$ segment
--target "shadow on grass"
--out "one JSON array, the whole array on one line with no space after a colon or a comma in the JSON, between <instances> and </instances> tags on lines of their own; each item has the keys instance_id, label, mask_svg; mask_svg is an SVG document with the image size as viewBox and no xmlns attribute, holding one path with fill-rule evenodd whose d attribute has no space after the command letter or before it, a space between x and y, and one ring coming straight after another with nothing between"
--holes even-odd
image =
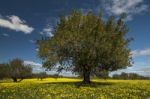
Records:
<instances>
[{"instance_id":1,"label":"shadow on grass","mask_svg":"<svg viewBox=\"0 0 150 99\"><path fill-rule=\"evenodd\" d=\"M92 82L88 84L86 84L81 81L77 82L56 82L42 83L43 84L57 84L70 85L76 86L77 88L82 87L92 87L105 86L110 86L115 84L117 83L109 82Z\"/></svg>"},{"instance_id":2,"label":"shadow on grass","mask_svg":"<svg viewBox=\"0 0 150 99\"><path fill-rule=\"evenodd\" d=\"M12 80L0 80L0 83L19 83L23 80L21 79L20 81L20 79L16 82L15 82Z\"/></svg>"}]
</instances>

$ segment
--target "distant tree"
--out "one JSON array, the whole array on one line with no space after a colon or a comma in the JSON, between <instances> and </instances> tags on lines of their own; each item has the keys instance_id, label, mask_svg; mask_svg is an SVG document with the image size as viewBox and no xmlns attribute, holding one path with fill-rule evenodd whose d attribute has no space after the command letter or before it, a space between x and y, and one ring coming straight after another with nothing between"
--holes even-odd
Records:
<instances>
[{"instance_id":1,"label":"distant tree","mask_svg":"<svg viewBox=\"0 0 150 99\"><path fill-rule=\"evenodd\" d=\"M117 74L115 74L111 77L114 79L120 79L119 75Z\"/></svg>"},{"instance_id":2,"label":"distant tree","mask_svg":"<svg viewBox=\"0 0 150 99\"><path fill-rule=\"evenodd\" d=\"M9 70L10 68L9 73L10 78L12 78L14 82L17 82L18 80L16 79L21 79L19 81L20 81L27 77L29 77L32 73L32 68L30 66L26 66L24 65L22 60L20 59L12 59L14 60L10 61L9 66Z\"/></svg>"},{"instance_id":3,"label":"distant tree","mask_svg":"<svg viewBox=\"0 0 150 99\"><path fill-rule=\"evenodd\" d=\"M56 73L57 74L53 74L52 77L56 78L61 77L60 75Z\"/></svg>"},{"instance_id":4,"label":"distant tree","mask_svg":"<svg viewBox=\"0 0 150 99\"><path fill-rule=\"evenodd\" d=\"M57 80L57 78L62 78L62 76L57 73L55 74L54 74L51 76Z\"/></svg>"},{"instance_id":5,"label":"distant tree","mask_svg":"<svg viewBox=\"0 0 150 99\"><path fill-rule=\"evenodd\" d=\"M100 72L98 72L100 73L96 76L101 78L103 79L105 79L109 78L109 72L105 70Z\"/></svg>"},{"instance_id":6,"label":"distant tree","mask_svg":"<svg viewBox=\"0 0 150 99\"><path fill-rule=\"evenodd\" d=\"M120 74L114 74L112 78L115 79L119 79L130 80L143 79L150 79L149 77L145 77L141 75L134 73L127 73L123 72L119 75Z\"/></svg>"},{"instance_id":7,"label":"distant tree","mask_svg":"<svg viewBox=\"0 0 150 99\"><path fill-rule=\"evenodd\" d=\"M38 56L42 59L43 59L43 66L49 69L50 69L55 66L59 63L62 67L62 70L67 68L68 70L68 66L70 66L70 70L82 76L83 78L83 82L86 83L90 83L90 77L93 73L94 74L98 73L102 71L113 71L122 68L126 68L127 66L131 66L131 63L130 50L128 47L128 45L131 40L132 39L126 39L125 36L128 31L128 29L125 23L124 22L124 16L121 16L119 20L115 20L113 16L109 16L108 20L103 20L102 15L98 16L97 16L90 12L86 14L82 14L82 13L77 11L73 11L70 15L66 16L61 16L58 24L55 31L53 32L54 36L49 38L44 38L38 41L37 43L39 50L38 52Z\"/></svg>"},{"instance_id":8,"label":"distant tree","mask_svg":"<svg viewBox=\"0 0 150 99\"><path fill-rule=\"evenodd\" d=\"M2 64L0 64L0 79L8 78L9 76L9 69L8 64L4 63Z\"/></svg>"},{"instance_id":9,"label":"distant tree","mask_svg":"<svg viewBox=\"0 0 150 99\"><path fill-rule=\"evenodd\" d=\"M41 73L37 73L36 76L38 79L42 80L47 77L49 76L45 73L47 72L39 72Z\"/></svg>"}]
</instances>

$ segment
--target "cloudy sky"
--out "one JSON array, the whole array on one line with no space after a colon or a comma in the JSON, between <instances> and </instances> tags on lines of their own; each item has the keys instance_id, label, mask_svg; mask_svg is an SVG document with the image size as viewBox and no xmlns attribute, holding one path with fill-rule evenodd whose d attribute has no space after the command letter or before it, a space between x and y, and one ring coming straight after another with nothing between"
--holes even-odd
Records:
<instances>
[{"instance_id":1,"label":"cloudy sky","mask_svg":"<svg viewBox=\"0 0 150 99\"><path fill-rule=\"evenodd\" d=\"M43 36L51 36L51 33L56 25L58 21L60 15L67 15L72 9L76 9L81 11L84 13L91 11L96 14L102 10L104 11L105 15L115 15L116 17L123 13L127 13L128 15L126 21L128 26L130 30L126 37L133 37L134 41L129 46L132 51L132 54L134 62L133 66L126 69L117 71L118 74L123 71L128 72L135 72L144 75L150 75L150 7L150 0L0 0L0 62L7 62L15 57L20 58L24 60L25 64L33 64L34 72L38 72L42 70L41 65L42 61L38 58L36 53L37 49L36 48L35 41ZM70 75L70 73L63 73L67 75Z\"/></svg>"}]
</instances>

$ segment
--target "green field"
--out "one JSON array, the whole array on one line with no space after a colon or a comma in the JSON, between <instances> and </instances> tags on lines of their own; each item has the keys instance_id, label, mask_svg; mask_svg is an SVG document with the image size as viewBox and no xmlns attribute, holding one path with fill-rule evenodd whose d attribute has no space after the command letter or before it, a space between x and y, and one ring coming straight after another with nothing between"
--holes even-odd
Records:
<instances>
[{"instance_id":1,"label":"green field","mask_svg":"<svg viewBox=\"0 0 150 99\"><path fill-rule=\"evenodd\" d=\"M28 79L21 81L23 82L15 83L11 82L13 81L7 80L1 80L0 83L0 99L150 99L150 81L146 80L93 80L93 83L90 85L82 85L81 87L81 80L79 79L59 78L58 79L52 78L47 78L42 81L35 79Z\"/></svg>"}]
</instances>

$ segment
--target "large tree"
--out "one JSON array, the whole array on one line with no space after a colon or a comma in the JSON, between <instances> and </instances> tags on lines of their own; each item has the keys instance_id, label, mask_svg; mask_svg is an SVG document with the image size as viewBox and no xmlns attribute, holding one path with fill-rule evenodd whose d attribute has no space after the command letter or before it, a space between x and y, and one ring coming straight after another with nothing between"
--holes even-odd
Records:
<instances>
[{"instance_id":1,"label":"large tree","mask_svg":"<svg viewBox=\"0 0 150 99\"><path fill-rule=\"evenodd\" d=\"M43 66L49 69L50 69L55 66L59 66L55 64L60 64L59 70L61 70L70 67L71 71L77 73L83 77L83 82L88 83L90 83L90 76L93 75L97 75L103 71L113 71L122 68L126 68L126 67L131 65L130 48L129 50L128 45L130 41L130 39L125 38L126 33L128 32L128 28L127 28L125 23L124 22L124 17L121 16L117 21L113 16L109 16L107 20L103 19L102 15L96 16L98 15L95 15L90 12L86 14L82 14L82 13L77 11L73 11L70 15L66 16L61 16L57 26L54 31L53 34L55 36L48 38L44 38L40 40L38 40L38 46L39 50L38 52L38 56L43 59Z\"/></svg>"}]
</instances>

